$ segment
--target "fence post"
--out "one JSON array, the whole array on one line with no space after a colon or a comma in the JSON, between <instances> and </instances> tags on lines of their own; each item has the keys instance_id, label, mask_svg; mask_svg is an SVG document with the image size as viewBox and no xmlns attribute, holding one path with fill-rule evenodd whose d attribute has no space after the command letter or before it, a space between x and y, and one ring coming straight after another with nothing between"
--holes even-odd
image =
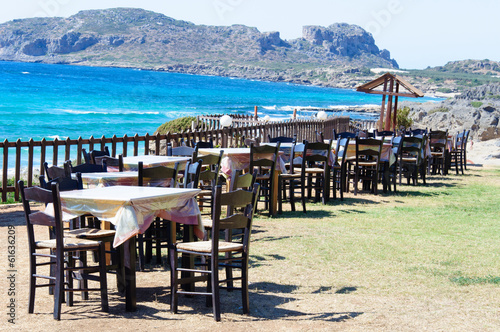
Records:
<instances>
[{"instance_id":1,"label":"fence post","mask_svg":"<svg viewBox=\"0 0 500 332\"><path fill-rule=\"evenodd\" d=\"M4 142L3 155L3 162L2 183L2 200L4 203L7 199L7 187L8 173L7 175L8 169L8 141L6 138Z\"/></svg>"}]
</instances>

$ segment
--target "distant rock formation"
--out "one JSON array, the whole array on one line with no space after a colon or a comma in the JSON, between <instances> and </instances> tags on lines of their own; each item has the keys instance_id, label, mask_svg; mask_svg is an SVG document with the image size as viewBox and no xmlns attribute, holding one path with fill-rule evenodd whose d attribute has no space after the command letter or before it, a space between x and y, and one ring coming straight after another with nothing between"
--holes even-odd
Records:
<instances>
[{"instance_id":1,"label":"distant rock formation","mask_svg":"<svg viewBox=\"0 0 500 332\"><path fill-rule=\"evenodd\" d=\"M399 68L396 61L390 59L390 52L385 49L381 51L376 45L372 35L360 27L355 25L351 25L344 23L336 23L328 27L314 26L303 26L303 38L315 45L323 46L326 51L332 54L341 56L352 57L358 56L364 54L370 54L381 57L386 60L390 61L395 68Z\"/></svg>"},{"instance_id":2,"label":"distant rock formation","mask_svg":"<svg viewBox=\"0 0 500 332\"><path fill-rule=\"evenodd\" d=\"M328 27L304 27L304 37L288 41L281 39L279 32L261 32L255 28L242 25L222 26L195 25L189 22L175 20L164 15L140 9L126 8L82 11L68 18L36 18L16 20L0 24L0 60L143 68L144 69L186 72L196 74L243 77L264 80L327 85L344 73L358 72L364 68L376 67L395 68L397 64L386 50L380 51L371 35L358 26L346 24L334 24Z\"/></svg>"},{"instance_id":3,"label":"distant rock formation","mask_svg":"<svg viewBox=\"0 0 500 332\"><path fill-rule=\"evenodd\" d=\"M493 139L500 138L500 84L489 84L467 90L454 98L437 103L428 102L423 104L404 102L400 106L409 106L412 110L412 116L416 121L415 126L438 130L447 130L452 134L465 130L471 130L470 136L475 139L483 141Z\"/></svg>"}]
</instances>

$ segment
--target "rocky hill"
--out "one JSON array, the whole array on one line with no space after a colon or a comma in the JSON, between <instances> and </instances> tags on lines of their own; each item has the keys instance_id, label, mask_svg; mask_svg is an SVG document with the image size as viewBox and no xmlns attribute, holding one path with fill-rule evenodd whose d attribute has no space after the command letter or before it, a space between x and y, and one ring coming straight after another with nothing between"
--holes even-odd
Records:
<instances>
[{"instance_id":1,"label":"rocky hill","mask_svg":"<svg viewBox=\"0 0 500 332\"><path fill-rule=\"evenodd\" d=\"M461 94L438 103L434 103L430 102L421 104L413 102L405 102L401 103L401 107L408 106L412 109L411 116L415 121L415 127L442 130L447 130L453 134L465 130L471 130L471 137L476 140L486 141L492 139L500 139L500 83L495 84L490 84L468 89Z\"/></svg>"},{"instance_id":2,"label":"rocky hill","mask_svg":"<svg viewBox=\"0 0 500 332\"><path fill-rule=\"evenodd\" d=\"M35 18L10 21L0 25L0 60L143 68L147 69L223 76L234 76L276 81L323 84L344 73L361 72L363 68L378 67L398 68L396 61L391 59L389 51L379 49L371 35L358 26L346 24L334 24L328 27L304 26L303 37L293 40L282 40L278 32L261 32L254 28L241 25L225 26L206 26L173 19L164 15L140 9L116 8L115 9L83 11L68 18Z\"/></svg>"}]
</instances>

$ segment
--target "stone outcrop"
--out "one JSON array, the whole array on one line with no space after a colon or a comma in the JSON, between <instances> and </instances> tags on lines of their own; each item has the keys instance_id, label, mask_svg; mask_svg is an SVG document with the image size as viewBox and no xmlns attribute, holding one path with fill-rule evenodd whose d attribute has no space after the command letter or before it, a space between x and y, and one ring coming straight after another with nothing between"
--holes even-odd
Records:
<instances>
[{"instance_id":1,"label":"stone outcrop","mask_svg":"<svg viewBox=\"0 0 500 332\"><path fill-rule=\"evenodd\" d=\"M0 24L0 60L57 63L103 66L130 67L165 70L169 68L182 68L196 74L212 74L228 76L247 77L247 73L261 73L265 76L248 78L283 80L308 83L321 79L324 85L328 85L324 77L335 78L338 73L372 67L397 67L397 63L391 59L388 51L378 49L372 36L360 27L347 24L335 24L328 27L304 27L304 37L292 40L282 40L278 32L261 32L255 28L242 25L224 26L214 26L198 25L188 22L175 20L164 15L140 9L126 8L83 11L68 18L39 18L16 20ZM305 72L303 68L318 68L318 72L314 69Z\"/></svg>"},{"instance_id":2,"label":"stone outcrop","mask_svg":"<svg viewBox=\"0 0 500 332\"><path fill-rule=\"evenodd\" d=\"M406 102L401 103L401 106L409 106L412 111L411 116L415 121L415 126L420 128L425 127L431 129L447 130L453 134L465 130L471 129L470 136L474 139L483 141L487 140L500 138L500 128L499 124L500 114L500 99L495 97L500 95L500 84L490 84L470 89L452 99L446 100L439 103L434 103L430 102L421 104Z\"/></svg>"}]
</instances>

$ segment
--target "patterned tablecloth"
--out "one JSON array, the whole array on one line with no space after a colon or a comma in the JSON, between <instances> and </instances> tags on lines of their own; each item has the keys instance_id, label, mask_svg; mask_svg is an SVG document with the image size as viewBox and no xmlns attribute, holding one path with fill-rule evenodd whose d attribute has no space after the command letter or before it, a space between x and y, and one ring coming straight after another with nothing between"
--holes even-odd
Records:
<instances>
[{"instance_id":1,"label":"patterned tablecloth","mask_svg":"<svg viewBox=\"0 0 500 332\"><path fill-rule=\"evenodd\" d=\"M205 149L199 149L199 153L202 155L210 154L219 155L221 150L224 150L221 162L221 171L225 176L230 177L233 170L242 169L248 169L250 164L250 148L207 148ZM286 167L284 162L282 158L278 155L278 161L277 166L282 173L286 173ZM271 154L268 158L272 158Z\"/></svg>"},{"instance_id":2,"label":"patterned tablecloth","mask_svg":"<svg viewBox=\"0 0 500 332\"><path fill-rule=\"evenodd\" d=\"M381 153L381 161L388 162L390 166L391 165L396 161L396 156L392 148L392 144L388 143L383 143ZM354 141L350 141L348 146L347 149L347 153L346 158L348 159L352 159L356 157L356 142ZM334 141L332 145L332 146L336 147L336 141ZM342 156L342 153L339 155ZM336 153L335 150L334 153Z\"/></svg>"},{"instance_id":3,"label":"patterned tablecloth","mask_svg":"<svg viewBox=\"0 0 500 332\"><path fill-rule=\"evenodd\" d=\"M195 230L196 237L203 238L204 229L201 223L200 211L195 198L201 189L189 189L154 187L122 186L108 186L89 189L61 192L60 194L65 219L69 220L78 216L89 213L102 220L108 221L115 225L116 233L113 246L116 247L137 234L145 232L155 217L159 217L183 224L196 225Z\"/></svg>"},{"instance_id":4,"label":"patterned tablecloth","mask_svg":"<svg viewBox=\"0 0 500 332\"><path fill-rule=\"evenodd\" d=\"M185 167L187 161L191 159L190 157L164 156L150 155L145 155L141 156L123 157L124 169L126 171L138 171L138 163L142 160L144 168L159 166L173 167L177 161L179 164L179 170L183 170ZM115 168L112 168L108 167L108 171L119 171Z\"/></svg>"}]
</instances>

